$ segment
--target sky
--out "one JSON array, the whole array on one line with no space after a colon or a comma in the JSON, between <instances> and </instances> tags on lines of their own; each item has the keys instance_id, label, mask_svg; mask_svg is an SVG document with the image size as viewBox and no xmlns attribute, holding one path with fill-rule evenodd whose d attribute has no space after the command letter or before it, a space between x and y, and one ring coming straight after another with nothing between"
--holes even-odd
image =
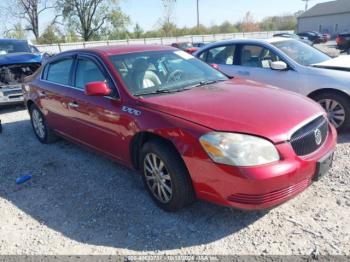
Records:
<instances>
[{"instance_id":1,"label":"sky","mask_svg":"<svg viewBox=\"0 0 350 262\"><path fill-rule=\"evenodd\" d=\"M225 21L234 22L241 21L247 11L251 12L255 20L260 20L267 16L288 14L292 14L300 10L305 10L305 3L301 0L200 0L200 23L208 26L221 23ZM131 30L137 22L146 31L154 29L157 25L158 20L162 15L162 7L161 0L119 0L123 12L130 16L132 23L129 28ZM174 16L176 24L181 27L186 26L191 27L196 25L196 0L177 0ZM54 15L52 12L45 12L41 18L41 30L43 30L50 21ZM0 7L9 7L14 0L1 0ZM326 2L330 0L310 0L309 7L322 2ZM4 27L4 23L0 23L0 29L3 33L1 26Z\"/></svg>"},{"instance_id":2,"label":"sky","mask_svg":"<svg viewBox=\"0 0 350 262\"><path fill-rule=\"evenodd\" d=\"M260 20L267 16L287 14L291 14L305 9L305 2L298 0L200 0L200 22L205 25L219 24L225 21L236 22L242 20L243 16L249 11L251 12L256 20ZM146 30L150 30L156 26L159 18L162 14L161 0L121 0L120 5L123 11L130 16L133 22L138 23ZM184 26L190 27L196 25L196 0L177 0L177 3L175 13L176 24L181 27ZM310 7L318 3L330 1L328 0L309 0L309 7Z\"/></svg>"}]
</instances>

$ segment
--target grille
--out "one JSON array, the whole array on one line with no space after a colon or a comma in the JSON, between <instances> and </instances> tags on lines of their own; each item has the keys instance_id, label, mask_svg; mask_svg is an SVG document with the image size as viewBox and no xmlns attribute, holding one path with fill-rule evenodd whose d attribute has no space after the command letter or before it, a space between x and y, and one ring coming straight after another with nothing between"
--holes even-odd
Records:
<instances>
[{"instance_id":1,"label":"grille","mask_svg":"<svg viewBox=\"0 0 350 262\"><path fill-rule=\"evenodd\" d=\"M295 152L299 156L305 156L310 154L318 150L325 142L328 135L329 129L328 122L324 116L320 116L297 131L292 135L290 142Z\"/></svg>"},{"instance_id":2,"label":"grille","mask_svg":"<svg viewBox=\"0 0 350 262\"><path fill-rule=\"evenodd\" d=\"M295 184L283 189L275 191L260 195L235 194L232 195L228 197L228 200L233 202L245 204L256 205L264 204L278 200L282 200L289 197L293 196L299 193L308 187L311 182L311 180L309 179L305 179Z\"/></svg>"}]
</instances>

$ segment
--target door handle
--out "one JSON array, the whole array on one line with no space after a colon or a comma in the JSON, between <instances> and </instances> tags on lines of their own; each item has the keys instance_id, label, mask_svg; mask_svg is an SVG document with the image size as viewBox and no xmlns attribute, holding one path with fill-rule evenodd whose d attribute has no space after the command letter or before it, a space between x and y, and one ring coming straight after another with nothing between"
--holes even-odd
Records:
<instances>
[{"instance_id":1,"label":"door handle","mask_svg":"<svg viewBox=\"0 0 350 262\"><path fill-rule=\"evenodd\" d=\"M39 91L39 97L47 97L47 95L45 91Z\"/></svg>"},{"instance_id":2,"label":"door handle","mask_svg":"<svg viewBox=\"0 0 350 262\"><path fill-rule=\"evenodd\" d=\"M70 102L69 104L68 102L68 107L73 108L78 108L79 106L79 104L75 102Z\"/></svg>"}]
</instances>

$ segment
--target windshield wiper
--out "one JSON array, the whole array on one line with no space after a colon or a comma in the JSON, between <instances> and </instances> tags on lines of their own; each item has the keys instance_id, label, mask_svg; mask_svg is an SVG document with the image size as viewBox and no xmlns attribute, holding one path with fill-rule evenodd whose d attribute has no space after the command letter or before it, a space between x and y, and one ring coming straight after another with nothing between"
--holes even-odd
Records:
<instances>
[{"instance_id":1,"label":"windshield wiper","mask_svg":"<svg viewBox=\"0 0 350 262\"><path fill-rule=\"evenodd\" d=\"M180 92L192 89L192 87L184 87L186 88L172 89L166 89L162 88L155 90L151 92L147 92L134 94L134 96L141 96L152 95L166 93L173 93Z\"/></svg>"},{"instance_id":2,"label":"windshield wiper","mask_svg":"<svg viewBox=\"0 0 350 262\"><path fill-rule=\"evenodd\" d=\"M199 87L208 85L213 84L220 82L227 81L223 79L219 79L221 80L208 80L202 81L197 84L192 86L191 88Z\"/></svg>"},{"instance_id":3,"label":"windshield wiper","mask_svg":"<svg viewBox=\"0 0 350 262\"><path fill-rule=\"evenodd\" d=\"M174 89L168 89L162 88L155 90L151 92L147 92L134 94L134 96L142 96L159 94L164 93L173 93L185 91L190 90L193 88L203 86L212 84L220 82L227 81L223 79L220 80L208 80L202 81L197 84L188 86L182 88Z\"/></svg>"}]
</instances>

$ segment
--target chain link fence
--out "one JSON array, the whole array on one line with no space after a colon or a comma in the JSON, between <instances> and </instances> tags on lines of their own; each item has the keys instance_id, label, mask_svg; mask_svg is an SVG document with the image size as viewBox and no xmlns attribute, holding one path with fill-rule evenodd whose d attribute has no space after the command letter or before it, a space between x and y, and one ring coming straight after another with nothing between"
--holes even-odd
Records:
<instances>
[{"instance_id":1,"label":"chain link fence","mask_svg":"<svg viewBox=\"0 0 350 262\"><path fill-rule=\"evenodd\" d=\"M273 37L272 36L277 33L293 33L293 31L267 31L263 32L248 32L223 34L205 35L196 35L176 37L152 38L133 39L119 40L98 41L84 42L61 43L46 45L37 45L37 48L42 52L46 52L52 54L75 49L93 47L113 45L128 45L149 44L170 45L177 42L190 42L194 43L199 42L207 43L224 40L239 38L258 38L260 39Z\"/></svg>"}]
</instances>

